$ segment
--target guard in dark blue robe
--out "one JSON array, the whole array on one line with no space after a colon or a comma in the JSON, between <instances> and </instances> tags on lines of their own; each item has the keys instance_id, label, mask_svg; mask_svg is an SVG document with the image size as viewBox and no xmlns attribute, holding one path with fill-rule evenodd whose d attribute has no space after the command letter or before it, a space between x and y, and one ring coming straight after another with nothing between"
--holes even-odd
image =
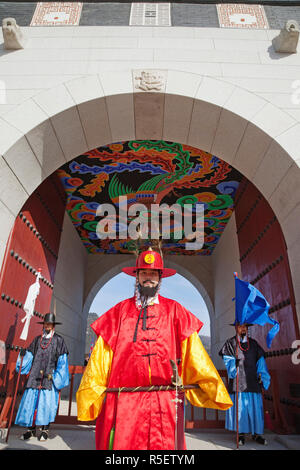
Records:
<instances>
[{"instance_id":1,"label":"guard in dark blue robe","mask_svg":"<svg viewBox=\"0 0 300 470\"><path fill-rule=\"evenodd\" d=\"M30 374L26 384L25 390L20 403L15 421L16 425L28 427L28 430L23 434L21 438L27 440L36 435L36 426L41 426L42 430L39 436L39 440L47 440L50 423L54 421L56 416L58 406L59 392L62 388L68 386L69 382L68 351L64 339L54 331L56 322L54 314L50 313L45 315L44 322L39 322L44 324L43 334L35 338L27 349L22 351L17 359L16 369L18 373L21 362L21 355L24 356L21 370L21 374Z\"/></svg>"},{"instance_id":2,"label":"guard in dark blue robe","mask_svg":"<svg viewBox=\"0 0 300 470\"><path fill-rule=\"evenodd\" d=\"M245 434L251 434L253 439L257 442L266 445L268 441L263 437L264 427L264 418L262 394L262 386L266 391L270 384L270 377L264 357L264 351L256 340L248 337L248 325L236 325L236 329L237 334L226 341L219 353L222 357L226 367L229 381L228 387L228 391L234 405L230 409L226 411L225 428L232 431L236 431L236 386L237 366L239 371L238 388L238 411L239 445L245 444Z\"/></svg>"}]
</instances>

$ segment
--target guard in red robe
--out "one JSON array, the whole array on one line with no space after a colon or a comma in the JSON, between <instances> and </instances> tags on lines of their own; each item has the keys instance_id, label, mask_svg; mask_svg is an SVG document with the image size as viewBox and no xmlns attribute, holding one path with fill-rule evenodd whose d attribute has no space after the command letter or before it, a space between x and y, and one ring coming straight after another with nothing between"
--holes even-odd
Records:
<instances>
[{"instance_id":1,"label":"guard in red robe","mask_svg":"<svg viewBox=\"0 0 300 470\"><path fill-rule=\"evenodd\" d=\"M188 400L196 406L225 410L232 406L232 402L222 380L201 343L198 333L203 324L200 320L176 301L162 297L158 294L161 278L176 274L175 270L164 268L162 259L159 253L149 249L138 256L136 267L124 268L123 272L136 277L136 295L119 303L99 318L91 325L98 338L87 366L77 393L78 420L85 421L97 419L96 426L96 448L100 450L156 450L185 449L183 424L176 426L177 420L183 417L183 399L180 406L176 409L176 391L122 392L123 387L149 387L157 385L171 385L173 372L169 359L179 364L178 369L183 384L199 384L199 389L187 390L185 394ZM119 388L119 393L111 392L105 393L106 388Z\"/></svg>"}]
</instances>

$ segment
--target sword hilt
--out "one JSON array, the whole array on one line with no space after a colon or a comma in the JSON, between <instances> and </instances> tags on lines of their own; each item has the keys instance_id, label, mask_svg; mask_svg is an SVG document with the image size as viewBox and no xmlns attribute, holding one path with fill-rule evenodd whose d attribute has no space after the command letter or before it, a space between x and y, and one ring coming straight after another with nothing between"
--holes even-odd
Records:
<instances>
[{"instance_id":1,"label":"sword hilt","mask_svg":"<svg viewBox=\"0 0 300 470\"><path fill-rule=\"evenodd\" d=\"M180 387L183 385L182 380L179 374L178 369L176 362L172 359L170 359L170 362L173 374L171 378L171 381L173 385Z\"/></svg>"}]
</instances>

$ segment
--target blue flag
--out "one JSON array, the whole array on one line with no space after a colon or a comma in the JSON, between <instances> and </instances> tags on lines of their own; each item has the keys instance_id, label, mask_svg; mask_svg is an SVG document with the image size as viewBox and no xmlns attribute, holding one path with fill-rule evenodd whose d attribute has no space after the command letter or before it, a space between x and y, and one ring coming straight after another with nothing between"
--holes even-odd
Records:
<instances>
[{"instance_id":1,"label":"blue flag","mask_svg":"<svg viewBox=\"0 0 300 470\"><path fill-rule=\"evenodd\" d=\"M269 313L270 306L265 298L254 286L247 282L241 280L235 275L235 322L242 324L253 324L264 325L268 323L273 325L266 338L267 347L270 348L273 339L280 329L279 323L275 320L269 317L268 311Z\"/></svg>"}]
</instances>

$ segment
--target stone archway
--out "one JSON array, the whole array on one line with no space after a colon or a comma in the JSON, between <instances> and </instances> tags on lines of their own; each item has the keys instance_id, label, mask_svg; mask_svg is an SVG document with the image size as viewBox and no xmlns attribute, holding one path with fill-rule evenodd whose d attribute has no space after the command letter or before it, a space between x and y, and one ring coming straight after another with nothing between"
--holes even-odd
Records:
<instances>
[{"instance_id":1,"label":"stone archway","mask_svg":"<svg viewBox=\"0 0 300 470\"><path fill-rule=\"evenodd\" d=\"M285 238L296 302L296 311L300 300L298 285L300 279L299 234L298 226L300 201L300 182L298 149L300 141L300 125L290 116L256 95L224 81L185 72L167 71L160 75L158 91L146 93L135 78L140 75L131 70L114 75L109 72L70 81L35 96L9 112L0 122L0 153L2 157L0 165L0 256L2 261L10 231L17 215L27 199L43 181L57 169L81 153L108 143L128 140L159 139L188 145L216 155L248 178L269 203L281 226Z\"/></svg>"},{"instance_id":2,"label":"stone archway","mask_svg":"<svg viewBox=\"0 0 300 470\"><path fill-rule=\"evenodd\" d=\"M1 181L0 200L0 237L2 258L9 233L18 212L28 197L42 181L56 169L79 154L106 143L129 139L163 139L187 144L217 155L245 175L259 190L270 204L281 225L286 240L297 305L300 299L300 294L297 290L300 268L298 244L297 216L299 212L300 192L298 163L299 125L292 117L254 94L220 80L184 72L168 71L160 77L160 92L144 92L137 79L139 74L131 70L114 75L108 72L73 80L36 95L11 111L0 122L1 141L0 152L2 156L0 172Z\"/></svg>"}]
</instances>

